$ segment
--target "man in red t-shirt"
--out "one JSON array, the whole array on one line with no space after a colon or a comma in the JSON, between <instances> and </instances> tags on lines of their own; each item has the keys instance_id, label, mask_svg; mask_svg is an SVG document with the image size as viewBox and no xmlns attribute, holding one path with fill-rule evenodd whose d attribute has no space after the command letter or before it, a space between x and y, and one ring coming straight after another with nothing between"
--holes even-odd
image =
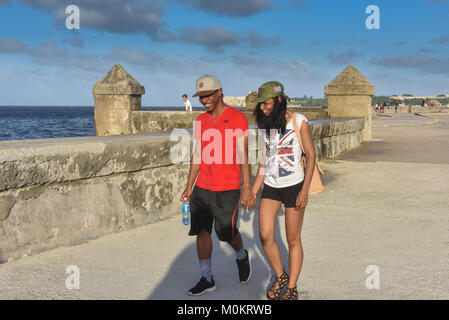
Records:
<instances>
[{"instance_id":1,"label":"man in red t-shirt","mask_svg":"<svg viewBox=\"0 0 449 320\"><path fill-rule=\"evenodd\" d=\"M245 284L249 279L251 272L248 251L244 249L241 236L237 228L238 210L239 203L248 208L254 207L256 200L250 188L250 170L248 160L248 125L245 115L241 112L227 105L223 101L222 87L219 79L210 75L205 75L196 81L197 92L192 97L198 96L206 111L197 118L194 130L194 137L196 144L190 167L187 186L181 197L180 201L190 201L191 227L189 235L197 235L197 249L202 275L201 279L193 288L188 291L189 295L199 295L215 290L215 284L212 272L211 263L212 243L211 234L213 225L219 240L228 242L236 252L236 260L238 268L240 281Z\"/></svg>"}]
</instances>

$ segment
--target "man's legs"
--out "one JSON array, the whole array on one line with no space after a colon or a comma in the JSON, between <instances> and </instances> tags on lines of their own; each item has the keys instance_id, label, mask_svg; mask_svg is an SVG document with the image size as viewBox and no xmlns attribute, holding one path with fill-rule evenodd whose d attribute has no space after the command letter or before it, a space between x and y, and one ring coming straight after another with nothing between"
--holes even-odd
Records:
<instances>
[{"instance_id":1,"label":"man's legs","mask_svg":"<svg viewBox=\"0 0 449 320\"><path fill-rule=\"evenodd\" d=\"M212 274L211 256L212 250L212 241L210 233L204 229L202 229L196 238L197 250L202 276L199 282L192 288L188 292L189 295L195 295L193 296L201 295L207 292L214 291L215 289L215 283Z\"/></svg>"},{"instance_id":2,"label":"man's legs","mask_svg":"<svg viewBox=\"0 0 449 320\"><path fill-rule=\"evenodd\" d=\"M211 257L212 251L212 242L211 235L210 233L203 229L197 236L196 242L197 246L197 251L199 260L203 260L212 258Z\"/></svg>"},{"instance_id":3,"label":"man's legs","mask_svg":"<svg viewBox=\"0 0 449 320\"><path fill-rule=\"evenodd\" d=\"M240 232L237 232L237 233L234 237L230 243L229 241L229 243L233 249L237 252L243 248L243 244Z\"/></svg>"},{"instance_id":4,"label":"man's legs","mask_svg":"<svg viewBox=\"0 0 449 320\"><path fill-rule=\"evenodd\" d=\"M196 242L197 244L197 251L202 275L208 282L212 282L212 266L211 262L212 246L212 241L210 233L203 229L197 236Z\"/></svg>"},{"instance_id":5,"label":"man's legs","mask_svg":"<svg viewBox=\"0 0 449 320\"><path fill-rule=\"evenodd\" d=\"M213 249L212 244L211 234L203 229L197 236L196 243L197 247L197 251L199 260L211 259L212 249ZM243 243L240 232L237 232L234 238L229 243L233 249L237 252L243 248Z\"/></svg>"},{"instance_id":6,"label":"man's legs","mask_svg":"<svg viewBox=\"0 0 449 320\"><path fill-rule=\"evenodd\" d=\"M202 275L200 281L192 288L188 292L188 294L196 296L215 290L215 283L213 279L211 262L212 246L211 232L212 228L213 220L212 214L207 204L209 203L210 191L197 187L194 188L190 201L191 215L191 229L188 235L196 235L197 252Z\"/></svg>"},{"instance_id":7,"label":"man's legs","mask_svg":"<svg viewBox=\"0 0 449 320\"><path fill-rule=\"evenodd\" d=\"M237 231L235 236L234 237L231 242L228 242L235 251L236 253L236 258L237 260L241 260L245 258L247 254L246 255L246 251L243 245L243 240L242 242L241 234Z\"/></svg>"}]
</instances>

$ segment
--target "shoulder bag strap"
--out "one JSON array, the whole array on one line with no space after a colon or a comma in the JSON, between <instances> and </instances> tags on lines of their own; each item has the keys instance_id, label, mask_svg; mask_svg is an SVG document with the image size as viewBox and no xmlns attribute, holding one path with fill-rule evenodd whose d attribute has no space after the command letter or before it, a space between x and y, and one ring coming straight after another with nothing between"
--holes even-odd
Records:
<instances>
[{"instance_id":1,"label":"shoulder bag strap","mask_svg":"<svg viewBox=\"0 0 449 320\"><path fill-rule=\"evenodd\" d=\"M295 131L300 144L301 149L303 154L305 154L300 133L300 131L297 125L296 120L296 113L292 112L292 120L294 128Z\"/></svg>"}]
</instances>

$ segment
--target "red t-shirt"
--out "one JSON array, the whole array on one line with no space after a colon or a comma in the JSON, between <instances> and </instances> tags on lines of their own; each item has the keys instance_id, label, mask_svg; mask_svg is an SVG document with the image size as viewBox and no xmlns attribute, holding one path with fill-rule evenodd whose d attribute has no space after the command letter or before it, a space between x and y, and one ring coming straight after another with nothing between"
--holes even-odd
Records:
<instances>
[{"instance_id":1,"label":"red t-shirt","mask_svg":"<svg viewBox=\"0 0 449 320\"><path fill-rule=\"evenodd\" d=\"M215 118L206 112L197 117L194 132L194 139L201 143L201 159L200 170L196 185L202 188L213 191L220 191L240 189L241 181L241 176L239 159L236 148L236 139L248 134L248 123L245 115L241 112L229 106L227 106L223 113Z\"/></svg>"}]
</instances>

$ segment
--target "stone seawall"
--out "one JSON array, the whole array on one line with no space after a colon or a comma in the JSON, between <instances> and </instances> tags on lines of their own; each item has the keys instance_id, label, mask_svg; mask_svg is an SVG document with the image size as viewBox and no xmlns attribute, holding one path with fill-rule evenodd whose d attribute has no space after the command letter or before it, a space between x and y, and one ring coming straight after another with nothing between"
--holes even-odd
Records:
<instances>
[{"instance_id":1,"label":"stone seawall","mask_svg":"<svg viewBox=\"0 0 449 320\"><path fill-rule=\"evenodd\" d=\"M59 246L74 244L106 234L157 221L171 215L178 210L178 198L183 190L188 170L188 165L182 164L173 165L170 160L170 147L176 143L169 140L169 133L147 133L149 134L99 137L71 138L0 142L0 262L4 262L11 258L17 258Z\"/></svg>"},{"instance_id":2,"label":"stone seawall","mask_svg":"<svg viewBox=\"0 0 449 320\"><path fill-rule=\"evenodd\" d=\"M343 152L348 151L357 147L363 142L363 131L365 127L365 120L362 118L339 118L337 119L329 119L314 121L311 124L311 133L315 148L316 155L318 160L333 157Z\"/></svg>"},{"instance_id":3,"label":"stone seawall","mask_svg":"<svg viewBox=\"0 0 449 320\"><path fill-rule=\"evenodd\" d=\"M132 128L133 133L155 132L162 131L167 131L175 129L189 129L193 127L193 123L200 114L204 113L204 111L195 111L191 112L179 111L133 111L131 116ZM306 116L308 120L328 119L327 111L323 109L313 109L309 108L299 109L289 108L289 110L299 112ZM252 110L243 111L248 120L249 124L254 124L254 118L253 120Z\"/></svg>"},{"instance_id":4,"label":"stone seawall","mask_svg":"<svg viewBox=\"0 0 449 320\"><path fill-rule=\"evenodd\" d=\"M170 141L170 132L155 132L142 134L96 137L70 138L0 142L0 263L56 247L75 244L111 233L157 221L176 214L180 211L179 197L185 186L189 168L188 163L173 164L170 159L170 149L177 141ZM325 119L310 124L318 158L327 158L358 146L362 140L362 134L365 123L363 119ZM255 163L252 167L253 175L258 167ZM256 148L250 148L251 153L258 152Z\"/></svg>"}]
</instances>

